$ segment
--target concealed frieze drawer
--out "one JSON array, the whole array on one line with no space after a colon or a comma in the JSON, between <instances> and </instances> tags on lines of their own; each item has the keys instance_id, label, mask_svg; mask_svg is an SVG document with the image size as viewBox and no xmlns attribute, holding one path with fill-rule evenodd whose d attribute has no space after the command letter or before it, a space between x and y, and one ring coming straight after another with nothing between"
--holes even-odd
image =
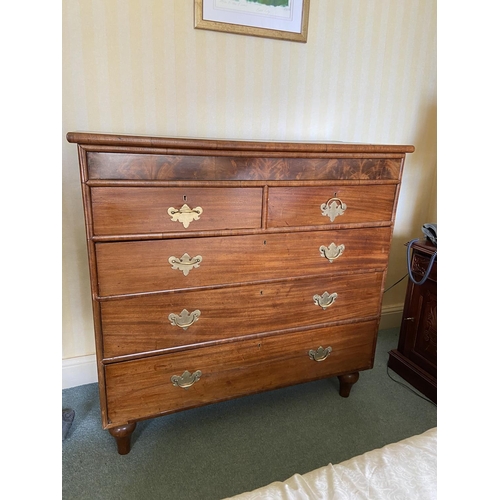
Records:
<instances>
[{"instance_id":1,"label":"concealed frieze drawer","mask_svg":"<svg viewBox=\"0 0 500 500\"><path fill-rule=\"evenodd\" d=\"M326 273L376 269L382 270L386 266L389 252L391 232L391 227L253 235L225 237L193 238L147 241L96 243L96 249L99 289L100 296L116 295L190 288L194 287L267 280ZM338 252L333 251L332 243L339 249L344 248L340 256L333 258Z\"/></svg>"},{"instance_id":2,"label":"concealed frieze drawer","mask_svg":"<svg viewBox=\"0 0 500 500\"><path fill-rule=\"evenodd\" d=\"M193 181L210 180L329 180L398 180L400 177L402 158L310 158L274 157L215 156L142 154L95 152L88 152L87 157L89 179L130 180L159 180L163 181L176 180Z\"/></svg>"},{"instance_id":3,"label":"concealed frieze drawer","mask_svg":"<svg viewBox=\"0 0 500 500\"><path fill-rule=\"evenodd\" d=\"M262 218L262 188L213 188L137 187L92 187L91 192L94 235L140 234L229 229L260 228Z\"/></svg>"},{"instance_id":4,"label":"concealed frieze drawer","mask_svg":"<svg viewBox=\"0 0 500 500\"><path fill-rule=\"evenodd\" d=\"M111 364L105 366L108 419L109 426L121 425L129 421L172 412L192 407L329 376L371 368L378 321L372 321L334 327L330 327L241 341ZM186 370L192 376L198 372L199 379L187 388L173 385L172 376L181 377ZM310 351L318 352L319 347L331 350L323 361L316 361L311 358ZM191 382L187 373L184 378L186 385Z\"/></svg>"},{"instance_id":5,"label":"concealed frieze drawer","mask_svg":"<svg viewBox=\"0 0 500 500\"><path fill-rule=\"evenodd\" d=\"M207 290L128 297L121 299L102 301L101 305L104 357L110 357L158 350L178 346L183 346L269 331L275 331L378 315L383 272L348 275L315 277L268 284L254 285Z\"/></svg>"}]
</instances>

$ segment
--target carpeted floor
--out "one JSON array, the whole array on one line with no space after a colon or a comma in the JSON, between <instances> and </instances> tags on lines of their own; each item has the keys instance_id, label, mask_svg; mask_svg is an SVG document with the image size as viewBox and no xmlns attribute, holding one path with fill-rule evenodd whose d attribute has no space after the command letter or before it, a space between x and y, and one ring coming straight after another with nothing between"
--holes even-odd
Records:
<instances>
[{"instance_id":1,"label":"carpeted floor","mask_svg":"<svg viewBox=\"0 0 500 500\"><path fill-rule=\"evenodd\" d=\"M392 371L387 372L388 351L397 346L399 329L380 331L374 369L360 373L359 381L354 385L350 397L346 399L339 397L337 378L309 383L207 406L139 423L132 436L132 451L126 456L118 456L114 438L101 428L97 383L64 390L62 396L62 408L75 410L74 419L62 445L62 499L121 500L217 500L260 487L277 480L282 481L296 473L305 473L330 463L337 463L370 450L423 432L437 425L437 407L394 380L406 383Z\"/></svg>"}]
</instances>

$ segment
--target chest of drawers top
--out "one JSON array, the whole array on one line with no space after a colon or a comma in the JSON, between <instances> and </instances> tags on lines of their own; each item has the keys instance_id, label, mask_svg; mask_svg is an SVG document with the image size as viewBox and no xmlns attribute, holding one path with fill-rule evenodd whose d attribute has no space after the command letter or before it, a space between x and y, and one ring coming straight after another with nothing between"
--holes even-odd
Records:
<instances>
[{"instance_id":1,"label":"chest of drawers top","mask_svg":"<svg viewBox=\"0 0 500 500\"><path fill-rule=\"evenodd\" d=\"M67 133L67 141L79 144L82 154L86 155L86 180L94 181L97 186L99 180L158 181L260 181L265 180L274 181L369 180L400 180L401 162L406 153L414 152L414 146L406 146L333 143L230 141L195 139L179 139L82 133Z\"/></svg>"}]
</instances>

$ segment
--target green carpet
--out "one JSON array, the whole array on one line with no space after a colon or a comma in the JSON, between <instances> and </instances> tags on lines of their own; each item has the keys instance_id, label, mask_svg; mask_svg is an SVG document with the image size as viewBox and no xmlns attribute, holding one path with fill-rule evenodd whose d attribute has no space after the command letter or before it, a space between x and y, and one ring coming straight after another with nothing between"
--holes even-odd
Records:
<instances>
[{"instance_id":1,"label":"green carpet","mask_svg":"<svg viewBox=\"0 0 500 500\"><path fill-rule=\"evenodd\" d=\"M359 381L354 385L349 399L339 397L337 378L318 381L194 409L139 423L132 436L132 451L126 456L118 456L114 438L101 428L97 383L63 390L61 407L75 410L74 420L62 445L62 499L149 500L217 500L260 487L277 480L282 481L296 473L305 473L331 463L337 463L370 450L423 432L437 425L437 407L391 379L387 372L388 351L397 346L399 328L380 331L374 369L360 373ZM389 371L393 378L406 384L399 376Z\"/></svg>"}]
</instances>

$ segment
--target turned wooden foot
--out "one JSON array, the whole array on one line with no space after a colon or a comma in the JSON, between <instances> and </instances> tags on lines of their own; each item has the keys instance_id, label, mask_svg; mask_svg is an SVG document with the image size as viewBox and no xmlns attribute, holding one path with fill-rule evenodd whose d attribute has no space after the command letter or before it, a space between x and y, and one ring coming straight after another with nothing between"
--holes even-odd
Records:
<instances>
[{"instance_id":1,"label":"turned wooden foot","mask_svg":"<svg viewBox=\"0 0 500 500\"><path fill-rule=\"evenodd\" d=\"M121 426L108 429L110 434L115 438L117 444L118 452L121 456L129 453L131 448L131 435L136 427L136 422Z\"/></svg>"},{"instance_id":2,"label":"turned wooden foot","mask_svg":"<svg viewBox=\"0 0 500 500\"><path fill-rule=\"evenodd\" d=\"M348 397L350 393L352 386L358 381L359 377L359 372L352 373L339 376L338 377L340 384L340 388L339 393L341 397Z\"/></svg>"}]
</instances>

